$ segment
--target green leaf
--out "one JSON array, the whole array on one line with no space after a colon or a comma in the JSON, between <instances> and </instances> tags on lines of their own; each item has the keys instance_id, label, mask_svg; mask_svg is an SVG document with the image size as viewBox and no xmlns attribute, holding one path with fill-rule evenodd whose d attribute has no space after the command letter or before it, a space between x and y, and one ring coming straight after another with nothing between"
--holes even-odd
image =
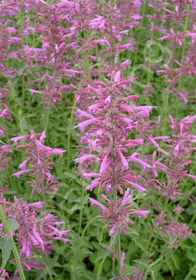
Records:
<instances>
[{"instance_id":1,"label":"green leaf","mask_svg":"<svg viewBox=\"0 0 196 280\"><path fill-rule=\"evenodd\" d=\"M143 239L139 238L138 238L134 240L136 241L135 242L138 247L143 251L145 249L146 243Z\"/></svg>"},{"instance_id":2,"label":"green leaf","mask_svg":"<svg viewBox=\"0 0 196 280\"><path fill-rule=\"evenodd\" d=\"M108 250L104 249L102 249L99 255L95 261L96 262L110 255L111 254Z\"/></svg>"},{"instance_id":3,"label":"green leaf","mask_svg":"<svg viewBox=\"0 0 196 280\"><path fill-rule=\"evenodd\" d=\"M0 241L0 248L2 251L2 259L1 270L3 270L10 256L12 247L12 240L8 238L1 238Z\"/></svg>"},{"instance_id":4,"label":"green leaf","mask_svg":"<svg viewBox=\"0 0 196 280\"><path fill-rule=\"evenodd\" d=\"M179 258L177 254L174 254L172 251L171 258L172 259L176 269L178 269L176 270L180 269L179 262Z\"/></svg>"},{"instance_id":5,"label":"green leaf","mask_svg":"<svg viewBox=\"0 0 196 280\"><path fill-rule=\"evenodd\" d=\"M17 229L19 225L17 221L18 220L13 219L9 219L9 225L11 232L16 230Z\"/></svg>"}]
</instances>

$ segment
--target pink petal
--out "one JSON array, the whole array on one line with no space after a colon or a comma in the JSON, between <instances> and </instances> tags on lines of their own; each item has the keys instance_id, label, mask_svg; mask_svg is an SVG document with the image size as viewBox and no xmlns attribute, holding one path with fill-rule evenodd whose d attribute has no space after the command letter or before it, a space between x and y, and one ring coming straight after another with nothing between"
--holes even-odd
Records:
<instances>
[{"instance_id":1,"label":"pink petal","mask_svg":"<svg viewBox=\"0 0 196 280\"><path fill-rule=\"evenodd\" d=\"M20 175L24 174L25 173L33 171L32 169L30 170L24 170L17 172L12 175L15 175L19 180Z\"/></svg>"},{"instance_id":2,"label":"pink petal","mask_svg":"<svg viewBox=\"0 0 196 280\"><path fill-rule=\"evenodd\" d=\"M107 160L107 154L106 154L101 164L99 172L100 174L104 174L107 168L107 162L106 164Z\"/></svg>"},{"instance_id":3,"label":"pink petal","mask_svg":"<svg viewBox=\"0 0 196 280\"><path fill-rule=\"evenodd\" d=\"M133 181L128 181L128 183L129 183L136 188L137 188L139 194L140 191L146 191L145 188L142 187L136 183L132 182Z\"/></svg>"}]
</instances>

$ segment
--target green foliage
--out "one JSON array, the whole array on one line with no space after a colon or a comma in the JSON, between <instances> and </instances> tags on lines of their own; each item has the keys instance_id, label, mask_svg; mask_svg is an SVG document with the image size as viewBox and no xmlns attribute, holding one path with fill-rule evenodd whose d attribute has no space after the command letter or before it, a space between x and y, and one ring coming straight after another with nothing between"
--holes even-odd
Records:
<instances>
[{"instance_id":1,"label":"green foliage","mask_svg":"<svg viewBox=\"0 0 196 280\"><path fill-rule=\"evenodd\" d=\"M0 248L2 252L2 262L1 267L2 271L4 269L9 258L11 253L12 247L12 240L9 238L3 238L1 239L0 240Z\"/></svg>"}]
</instances>

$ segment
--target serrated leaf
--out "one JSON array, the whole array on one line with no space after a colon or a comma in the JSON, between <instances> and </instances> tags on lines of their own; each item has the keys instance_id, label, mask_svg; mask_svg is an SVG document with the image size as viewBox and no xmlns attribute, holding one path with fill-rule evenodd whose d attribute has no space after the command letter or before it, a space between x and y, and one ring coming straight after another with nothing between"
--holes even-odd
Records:
<instances>
[{"instance_id":1,"label":"serrated leaf","mask_svg":"<svg viewBox=\"0 0 196 280\"><path fill-rule=\"evenodd\" d=\"M171 259L172 259L176 269L178 270L180 268L179 265L179 259L178 255L172 253L171 255Z\"/></svg>"},{"instance_id":2,"label":"serrated leaf","mask_svg":"<svg viewBox=\"0 0 196 280\"><path fill-rule=\"evenodd\" d=\"M138 238L134 240L136 241L135 242L137 246L141 249L143 250L141 251L143 251L146 245L146 242L142 239Z\"/></svg>"},{"instance_id":3,"label":"serrated leaf","mask_svg":"<svg viewBox=\"0 0 196 280\"><path fill-rule=\"evenodd\" d=\"M95 261L95 263L100 260L110 255L111 254L108 250L104 249L102 249L99 255Z\"/></svg>"},{"instance_id":4,"label":"serrated leaf","mask_svg":"<svg viewBox=\"0 0 196 280\"><path fill-rule=\"evenodd\" d=\"M19 225L17 221L18 220L12 219L7 220L9 221L9 224L11 232L16 230L17 229Z\"/></svg>"},{"instance_id":5,"label":"serrated leaf","mask_svg":"<svg viewBox=\"0 0 196 280\"><path fill-rule=\"evenodd\" d=\"M10 256L12 247L12 240L8 238L1 238L0 241L0 248L2 251L2 259L1 270L3 270Z\"/></svg>"},{"instance_id":6,"label":"serrated leaf","mask_svg":"<svg viewBox=\"0 0 196 280\"><path fill-rule=\"evenodd\" d=\"M41 262L49 268L53 268L52 267L56 266L57 261L58 257L59 256L55 256L55 257L50 259L48 256L43 256L41 260L43 261Z\"/></svg>"},{"instance_id":7,"label":"serrated leaf","mask_svg":"<svg viewBox=\"0 0 196 280\"><path fill-rule=\"evenodd\" d=\"M27 126L27 123L25 118L22 118L20 121L20 125L23 131L24 130L25 130Z\"/></svg>"}]
</instances>

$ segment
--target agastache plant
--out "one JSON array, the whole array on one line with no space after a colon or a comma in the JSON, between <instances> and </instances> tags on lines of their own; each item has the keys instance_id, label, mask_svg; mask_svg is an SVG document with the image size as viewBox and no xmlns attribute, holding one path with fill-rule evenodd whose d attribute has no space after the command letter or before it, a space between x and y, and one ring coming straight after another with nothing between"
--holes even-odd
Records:
<instances>
[{"instance_id":1,"label":"agastache plant","mask_svg":"<svg viewBox=\"0 0 196 280\"><path fill-rule=\"evenodd\" d=\"M137 126L137 119L145 116L149 116L149 113L152 108L151 106L140 106L134 105L138 97L134 95L123 96L127 85L127 80L121 77L121 71L116 72L112 70L110 79L105 79L105 81L94 81L86 88L90 92L92 97L92 105L88 106L85 111L80 109L76 109L76 116L78 120L81 120L77 126L83 133L82 142L88 144L88 151L83 152L75 161L82 164L90 160L94 160L99 166L99 172L97 173L87 169L83 176L88 178L96 177L86 189L91 191L97 186L99 186L98 190L107 193L101 195L107 201L107 207L90 197L91 205L96 204L103 214L99 218L106 219L108 225L111 229L109 233L110 236L119 236L117 244L120 242L120 232L125 234L128 229L128 225L133 223L129 216L135 214L141 219L141 216L146 217L147 211L132 209L132 204L130 204L129 186L135 187L138 193L145 190L138 182L138 178L136 174L136 170L129 169L129 162L137 162L150 168L152 166L137 158L137 153L130 153L130 149L143 144L143 140L130 138L131 133ZM121 276L120 255L120 247L118 244L118 270ZM123 199L118 199L118 190L120 195L124 195Z\"/></svg>"}]
</instances>

